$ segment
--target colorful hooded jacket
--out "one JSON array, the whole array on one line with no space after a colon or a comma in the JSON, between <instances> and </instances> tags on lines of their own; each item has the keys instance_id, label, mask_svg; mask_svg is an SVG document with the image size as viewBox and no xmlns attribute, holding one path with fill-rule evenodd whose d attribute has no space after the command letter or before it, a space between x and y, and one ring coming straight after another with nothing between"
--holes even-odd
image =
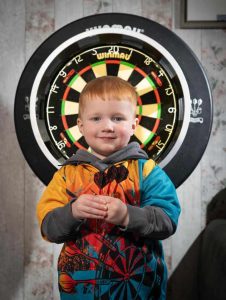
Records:
<instances>
[{"instance_id":1,"label":"colorful hooded jacket","mask_svg":"<svg viewBox=\"0 0 226 300\"><path fill-rule=\"evenodd\" d=\"M140 147L138 143L134 142L123 149L102 160L84 150L80 150L57 171L42 196L37 207L37 214L43 237L51 242L64 243L58 262L59 286L61 299L107 299L124 300L140 299L161 300L166 299L167 268L164 259L161 240L167 238L175 232L180 212L180 208L174 186L164 171L155 164ZM127 204L129 215L129 223L126 229L115 225L107 223L103 220L80 220L73 218L70 204L83 194L102 194L116 197Z\"/></svg>"}]
</instances>

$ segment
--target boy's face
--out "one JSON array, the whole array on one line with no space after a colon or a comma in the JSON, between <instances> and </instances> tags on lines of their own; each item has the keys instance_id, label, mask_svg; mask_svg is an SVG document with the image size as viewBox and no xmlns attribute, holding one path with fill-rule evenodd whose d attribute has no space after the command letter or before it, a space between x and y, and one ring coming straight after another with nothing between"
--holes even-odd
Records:
<instances>
[{"instance_id":1,"label":"boy's face","mask_svg":"<svg viewBox=\"0 0 226 300\"><path fill-rule=\"evenodd\" d=\"M120 101L114 100L108 101L104 101L100 99L95 99L95 100L85 103L82 113L81 118L78 118L77 122L79 127L80 132L82 133L86 141L91 148L93 154L102 159L119 150L126 146L134 132L138 121L135 116L134 108L133 104L128 101Z\"/></svg>"}]
</instances>

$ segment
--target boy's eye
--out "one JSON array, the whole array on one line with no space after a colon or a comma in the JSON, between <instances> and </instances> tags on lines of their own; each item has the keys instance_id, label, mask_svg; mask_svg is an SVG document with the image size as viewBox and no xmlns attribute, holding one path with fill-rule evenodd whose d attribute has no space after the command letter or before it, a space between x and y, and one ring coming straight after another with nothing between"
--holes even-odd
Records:
<instances>
[{"instance_id":1,"label":"boy's eye","mask_svg":"<svg viewBox=\"0 0 226 300\"><path fill-rule=\"evenodd\" d=\"M123 119L124 118L120 116L116 116L112 118L113 120L119 122L117 121L122 121Z\"/></svg>"},{"instance_id":2,"label":"boy's eye","mask_svg":"<svg viewBox=\"0 0 226 300\"><path fill-rule=\"evenodd\" d=\"M98 117L92 117L91 120L96 121L98 121L102 118Z\"/></svg>"}]
</instances>

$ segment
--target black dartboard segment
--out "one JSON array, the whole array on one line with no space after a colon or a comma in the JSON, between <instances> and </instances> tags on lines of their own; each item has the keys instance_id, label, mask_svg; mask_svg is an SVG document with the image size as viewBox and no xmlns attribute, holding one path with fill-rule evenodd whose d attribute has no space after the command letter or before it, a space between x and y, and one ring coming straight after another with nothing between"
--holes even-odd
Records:
<instances>
[{"instance_id":1,"label":"black dartboard segment","mask_svg":"<svg viewBox=\"0 0 226 300\"><path fill-rule=\"evenodd\" d=\"M22 74L18 86L15 101L15 124L19 143L26 159L33 170L43 183L48 184L57 168L68 158L72 156L79 148L88 149L88 146L78 130L77 124L79 95L84 87L90 80L105 75L118 76L128 81L135 87L138 94L137 113L139 124L131 141L137 141L150 157L157 161L169 175L177 187L189 176L199 161L206 147L210 133L212 121L212 101L208 83L202 68L200 64L193 53L184 42L169 30L157 23L141 17L124 14L102 14L84 18L71 23L57 31L44 42L31 57Z\"/></svg>"}]
</instances>

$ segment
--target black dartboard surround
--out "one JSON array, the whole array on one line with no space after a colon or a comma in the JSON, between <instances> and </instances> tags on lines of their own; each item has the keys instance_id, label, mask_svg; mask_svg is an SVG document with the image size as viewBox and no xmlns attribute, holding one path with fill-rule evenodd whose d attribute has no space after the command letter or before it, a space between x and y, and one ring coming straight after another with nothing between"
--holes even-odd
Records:
<instances>
[{"instance_id":1,"label":"black dartboard surround","mask_svg":"<svg viewBox=\"0 0 226 300\"><path fill-rule=\"evenodd\" d=\"M208 143L212 122L212 99L207 79L200 63L189 47L175 34L160 24L139 16L124 14L113 13L90 16L70 23L53 34L37 49L28 62L21 76L18 86L15 99L15 126L19 143L25 157L31 168L44 184L48 184L59 165L74 153L80 147L88 148L83 138L79 134L76 125L79 93L88 81L98 76L107 75L119 76L130 82L136 87L139 97L137 112L140 124L132 139L139 142L143 149L162 166L177 187L191 174L201 158Z\"/></svg>"}]
</instances>

